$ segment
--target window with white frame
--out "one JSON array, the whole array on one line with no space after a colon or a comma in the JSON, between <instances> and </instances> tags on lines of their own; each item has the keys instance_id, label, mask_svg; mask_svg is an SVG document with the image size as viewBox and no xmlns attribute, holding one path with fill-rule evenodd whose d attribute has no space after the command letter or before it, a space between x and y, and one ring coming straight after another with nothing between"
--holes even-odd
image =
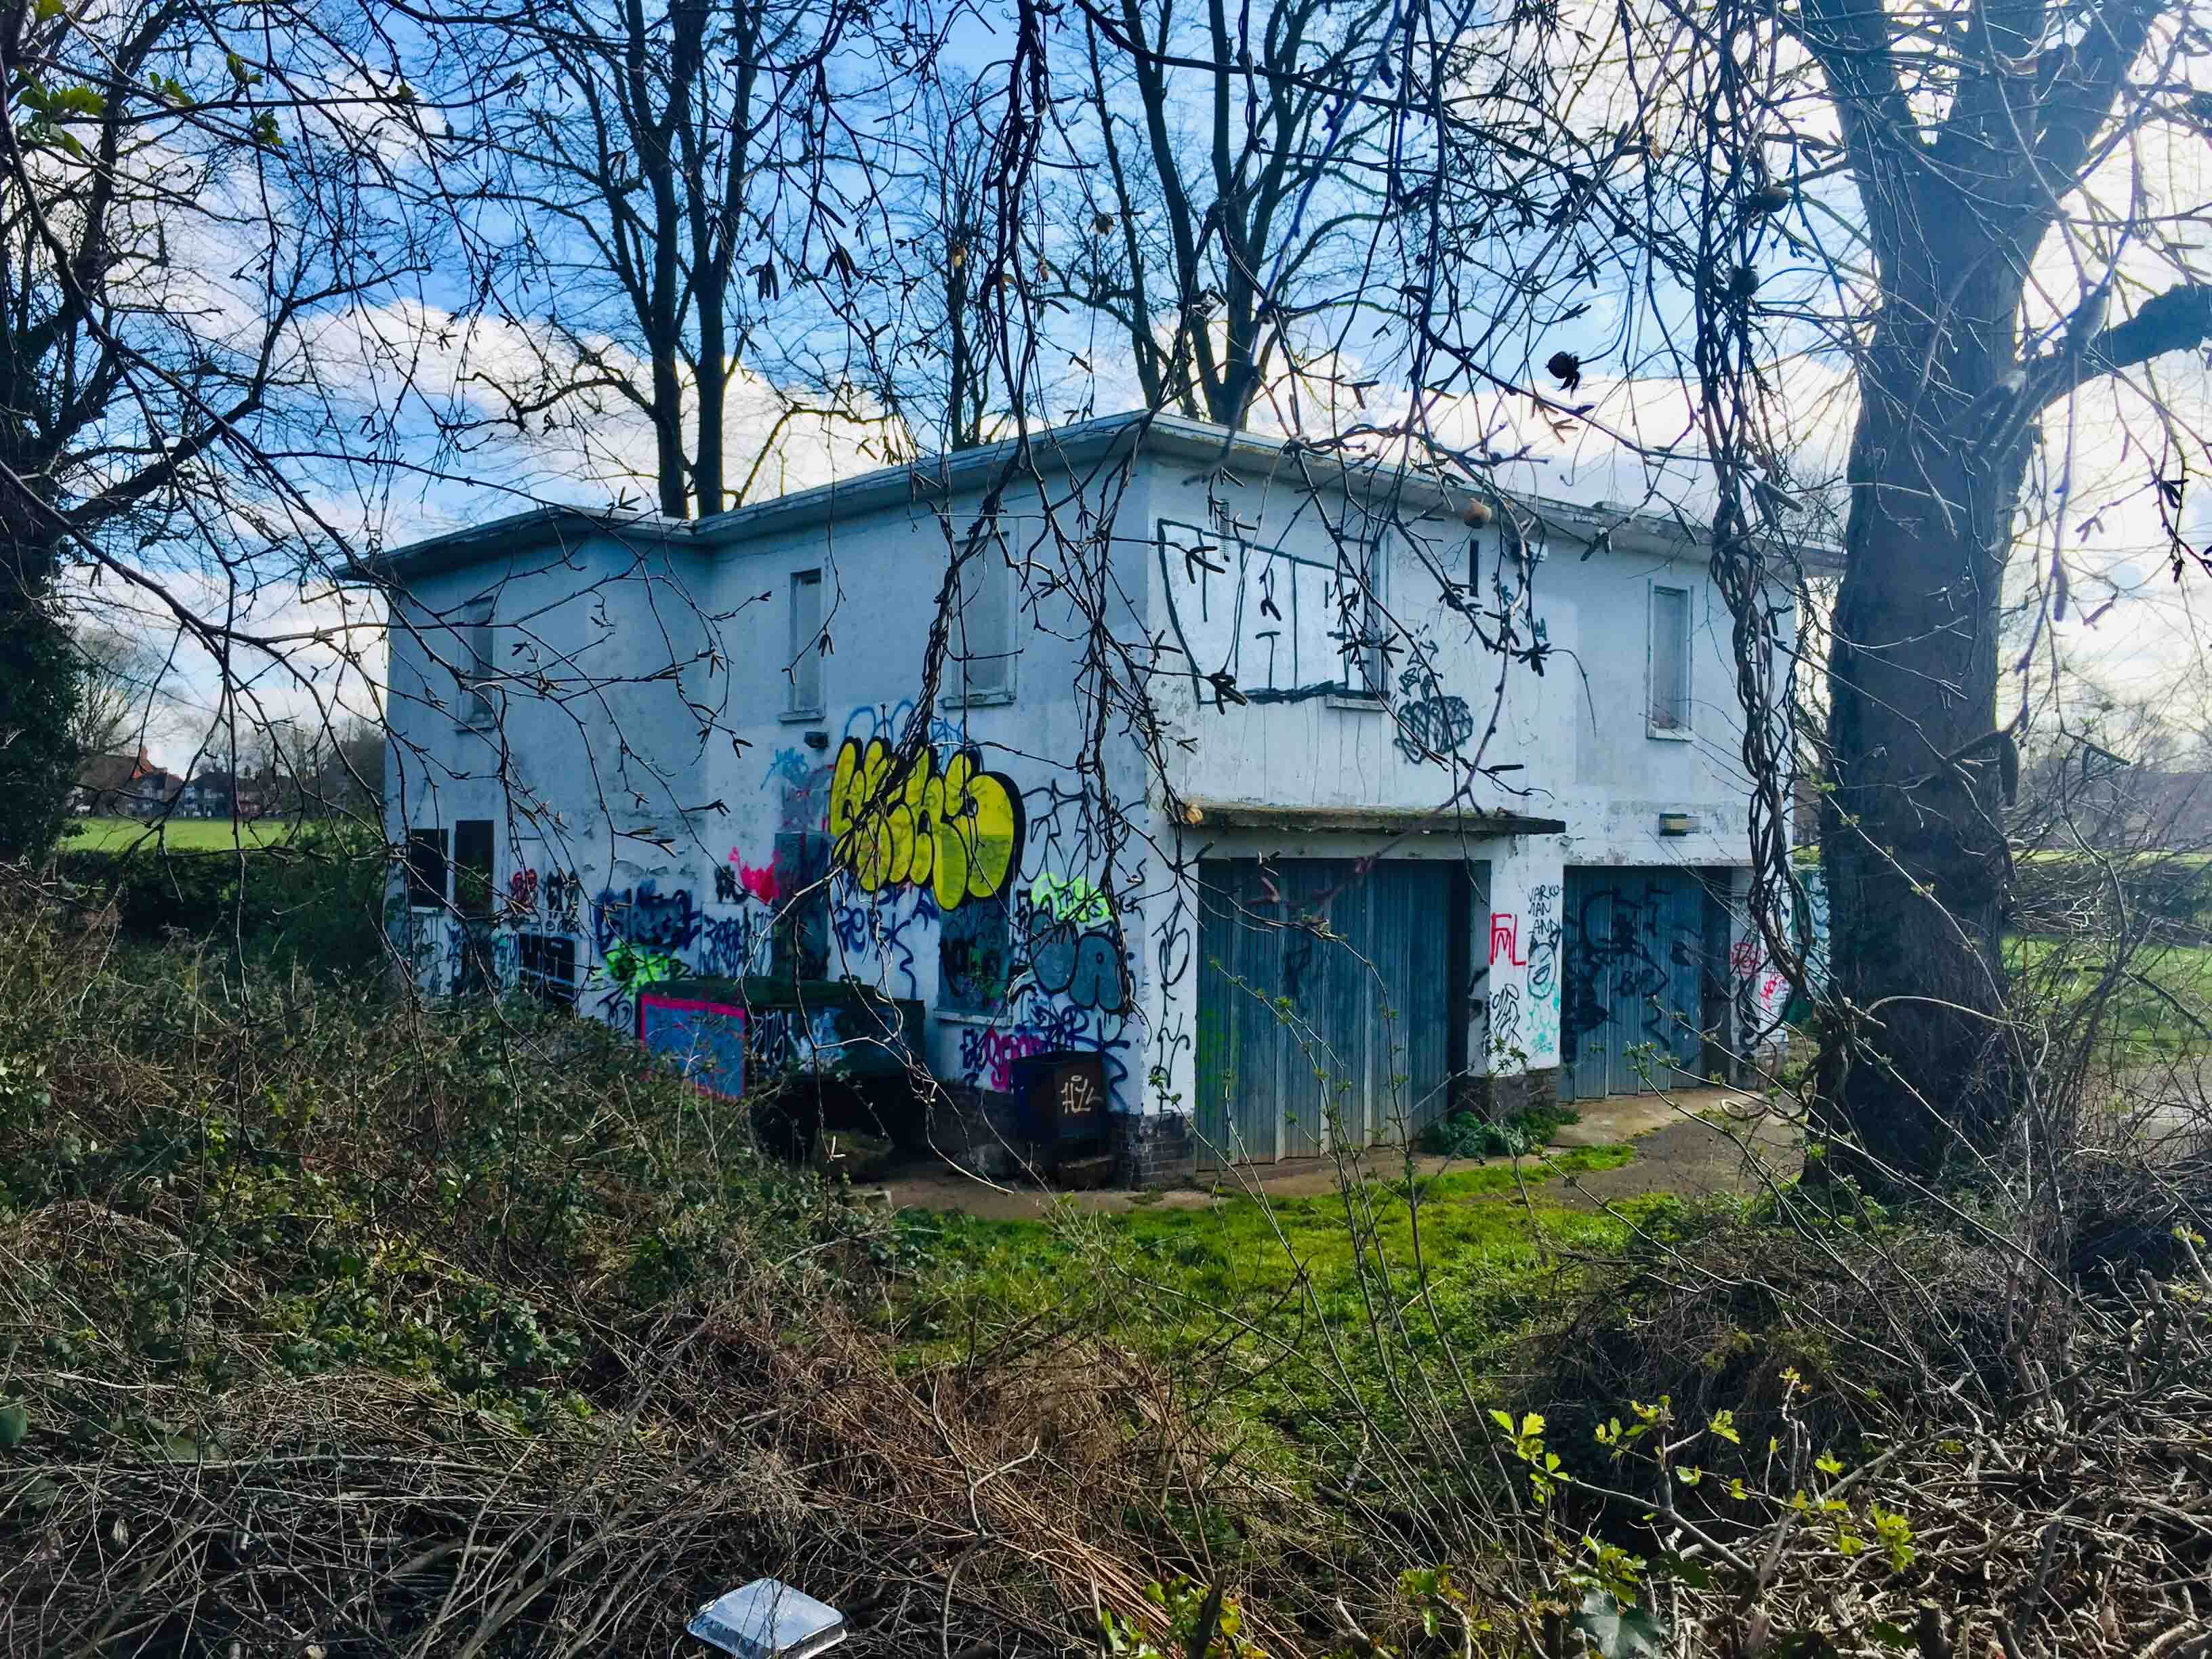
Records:
<instances>
[{"instance_id":1,"label":"window with white frame","mask_svg":"<svg viewBox=\"0 0 2212 1659\"><path fill-rule=\"evenodd\" d=\"M463 724L473 727L487 727L496 724L498 711L495 683L498 673L492 599L487 596L471 601L464 609L460 621L463 661L458 671L461 694L460 718Z\"/></svg>"},{"instance_id":2,"label":"window with white frame","mask_svg":"<svg viewBox=\"0 0 2212 1659\"><path fill-rule=\"evenodd\" d=\"M822 636L823 619L823 585L821 569L794 571L790 579L788 684L787 713L795 715L817 715L824 707Z\"/></svg>"},{"instance_id":3,"label":"window with white frame","mask_svg":"<svg viewBox=\"0 0 2212 1659\"><path fill-rule=\"evenodd\" d=\"M1649 731L1654 737L1686 738L1691 736L1691 595L1686 588L1654 584L1650 591L1650 628L1648 681Z\"/></svg>"},{"instance_id":4,"label":"window with white frame","mask_svg":"<svg viewBox=\"0 0 2212 1659\"><path fill-rule=\"evenodd\" d=\"M1383 649L1389 630L1385 590L1387 560L1382 539L1370 543L1344 544L1339 550L1335 583L1339 610L1339 630L1344 660L1342 684L1345 695L1359 698L1382 698L1388 693L1389 653Z\"/></svg>"},{"instance_id":5,"label":"window with white frame","mask_svg":"<svg viewBox=\"0 0 2212 1659\"><path fill-rule=\"evenodd\" d=\"M1005 550L994 540L975 550L961 562L957 574L957 605L953 619L950 651L958 671L955 686L959 700L971 704L1010 700L1014 688L1016 607L1014 571Z\"/></svg>"}]
</instances>

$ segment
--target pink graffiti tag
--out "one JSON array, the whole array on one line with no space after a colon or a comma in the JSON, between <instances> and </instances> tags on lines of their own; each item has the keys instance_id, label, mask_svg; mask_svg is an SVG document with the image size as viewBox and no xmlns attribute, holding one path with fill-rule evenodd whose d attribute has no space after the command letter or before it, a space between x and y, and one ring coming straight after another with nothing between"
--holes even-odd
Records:
<instances>
[{"instance_id":1,"label":"pink graffiti tag","mask_svg":"<svg viewBox=\"0 0 2212 1659\"><path fill-rule=\"evenodd\" d=\"M1526 967L1528 959L1522 954L1519 943L1517 917L1511 913L1492 913L1489 962L1494 965L1499 961L1502 953L1505 960L1515 967Z\"/></svg>"},{"instance_id":2,"label":"pink graffiti tag","mask_svg":"<svg viewBox=\"0 0 2212 1659\"><path fill-rule=\"evenodd\" d=\"M1045 1040L1035 1032L972 1030L963 1033L961 1058L963 1070L970 1082L987 1081L989 1089L1002 1093L1012 1092L1013 1062L1046 1050Z\"/></svg>"},{"instance_id":3,"label":"pink graffiti tag","mask_svg":"<svg viewBox=\"0 0 2212 1659\"><path fill-rule=\"evenodd\" d=\"M537 912L540 877L535 869L521 868L512 872L507 885L509 908L517 916L528 916Z\"/></svg>"},{"instance_id":4,"label":"pink graffiti tag","mask_svg":"<svg viewBox=\"0 0 2212 1659\"><path fill-rule=\"evenodd\" d=\"M765 866L749 866L743 862L737 849L732 848L728 855L728 862L737 870L738 884L745 893L764 903L774 904L780 897L780 885L773 860Z\"/></svg>"},{"instance_id":5,"label":"pink graffiti tag","mask_svg":"<svg viewBox=\"0 0 2212 1659\"><path fill-rule=\"evenodd\" d=\"M1730 949L1730 963L1732 969L1739 975L1747 976L1756 974L1761 966L1763 954L1759 940L1747 939L1735 941Z\"/></svg>"}]
</instances>

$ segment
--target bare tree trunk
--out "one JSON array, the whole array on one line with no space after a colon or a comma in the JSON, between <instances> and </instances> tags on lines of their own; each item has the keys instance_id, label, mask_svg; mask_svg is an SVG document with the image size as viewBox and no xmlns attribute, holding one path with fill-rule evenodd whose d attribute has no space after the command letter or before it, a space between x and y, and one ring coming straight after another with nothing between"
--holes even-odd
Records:
<instances>
[{"instance_id":1,"label":"bare tree trunk","mask_svg":"<svg viewBox=\"0 0 2212 1659\"><path fill-rule=\"evenodd\" d=\"M691 476L684 443L681 364L686 293L678 246L682 215L674 137L690 119L690 97L698 70L706 9L699 0L684 0L672 7L672 39L668 50L666 109L657 119L653 113L653 71L647 55L659 49L650 32L641 0L628 0L627 82L644 179L651 192L654 227L646 333L651 363L651 414L655 434L657 479L661 513L679 520L690 514Z\"/></svg>"},{"instance_id":2,"label":"bare tree trunk","mask_svg":"<svg viewBox=\"0 0 2212 1659\"><path fill-rule=\"evenodd\" d=\"M698 285L699 343L696 369L698 406L693 477L696 511L702 518L722 512L726 505L724 425L729 373L724 283L709 281Z\"/></svg>"},{"instance_id":3,"label":"bare tree trunk","mask_svg":"<svg viewBox=\"0 0 2212 1659\"><path fill-rule=\"evenodd\" d=\"M1846 568L1834 619L1828 740L1833 789L1824 804L1821 847L1835 926L1831 957L1837 1017L1825 1048L1818 1096L1826 1127L1865 1155L1844 1154L1844 1166L1878 1188L1947 1178L2001 1140L2013 1119L2017 1095L2001 953L2010 868L2001 813L2010 735L1995 732L2001 589L2028 447L2024 434L1990 453L1986 394L2014 362L2009 320L2018 296L1992 294L1980 328L1955 318L1948 338L1960 343L1930 358L1931 331L1904 330L1877 346L1862 379L1863 411L1852 443Z\"/></svg>"},{"instance_id":4,"label":"bare tree trunk","mask_svg":"<svg viewBox=\"0 0 2212 1659\"><path fill-rule=\"evenodd\" d=\"M59 566L52 541L32 536L0 540L0 861L37 857L52 845L61 827L78 759L70 724L80 693L67 628L57 611L52 592Z\"/></svg>"},{"instance_id":5,"label":"bare tree trunk","mask_svg":"<svg viewBox=\"0 0 2212 1659\"><path fill-rule=\"evenodd\" d=\"M2008 1015L2002 950L2011 868L1999 811L2018 764L2011 732L1995 730L2000 594L2028 457L2045 410L2092 379L2202 343L2212 329L2212 290L2187 278L2107 329L2104 312L2116 272L2090 277L2058 336L2024 356L2023 290L2072 182L2086 177L2167 0L2102 0L2075 40L2051 48L2034 75L2018 70L2051 27L2040 4L1973 10L1958 47L1959 85L1940 122L1923 125L1906 90L1924 70L1917 31L1882 11L1837 0L1803 0L1790 27L1820 64L1832 96L1879 275L1880 309L1858 372L1861 411L1850 452L1847 563L1831 638L1828 765L1833 790L1823 806L1822 853L1832 904L1831 993L1816 1093L1822 1127L1847 1143L1844 1166L1888 1189L1959 1179L2008 1136L2025 1098L2024 1058Z\"/></svg>"},{"instance_id":6,"label":"bare tree trunk","mask_svg":"<svg viewBox=\"0 0 2212 1659\"><path fill-rule=\"evenodd\" d=\"M741 6L732 15L733 33L726 43L737 57L732 103L717 132L687 118L679 132L699 326L697 361L698 407L692 482L696 510L702 518L730 507L726 481L725 418L731 369L728 331L728 295L751 163L753 94L760 74L758 21L751 8ZM711 156L721 150L721 187L716 190ZM702 118L711 113L710 100L696 100ZM702 31L705 14L693 9Z\"/></svg>"}]
</instances>

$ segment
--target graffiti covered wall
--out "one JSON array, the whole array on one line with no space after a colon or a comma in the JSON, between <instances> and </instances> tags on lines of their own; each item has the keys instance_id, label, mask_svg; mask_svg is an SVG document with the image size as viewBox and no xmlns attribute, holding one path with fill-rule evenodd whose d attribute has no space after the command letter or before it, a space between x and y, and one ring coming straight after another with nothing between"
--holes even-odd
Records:
<instances>
[{"instance_id":1,"label":"graffiti covered wall","mask_svg":"<svg viewBox=\"0 0 2212 1659\"><path fill-rule=\"evenodd\" d=\"M1000 757L969 722L937 720L910 763L896 759L914 707L907 702L851 708L833 749L777 748L744 788L726 788L727 840L651 859L571 846L556 860L538 843L501 849L501 914L486 936L507 940L504 969L470 965L498 954L427 911L409 912L404 926L423 988L443 994L477 985L544 993L624 1030L713 1092L738 1094L750 1080L790 1070L881 1069L883 1036L839 1015L674 994L656 988L698 975L735 981L852 982L927 1011L929 1069L944 1079L1003 1092L1017 1058L1067 1050L1100 1055L1114 1105L1141 1109L1136 1051L1142 971L1131 959L1128 928L1144 926L1143 860L1117 876L1098 859L1097 815L1064 769Z\"/></svg>"},{"instance_id":2,"label":"graffiti covered wall","mask_svg":"<svg viewBox=\"0 0 2212 1659\"><path fill-rule=\"evenodd\" d=\"M1638 720L1651 581L1689 585L1709 617L1701 557L1673 542L1587 541L1589 554L1508 566L1500 546L1434 505L1308 489L1285 451L1231 454L1225 434L1199 433L1177 447L1019 486L1002 499L1017 669L981 697L923 666L948 556L985 496L980 486L921 491L906 475L798 503L642 532L682 550L652 553L627 532L549 542L543 558L502 563L498 616L531 618L526 666L610 684L599 700L508 689L498 731L455 729L452 677L395 635L394 696L410 757L394 770L389 832L477 818L500 824L491 918L409 910L394 933L426 988L521 988L630 1029L678 978L850 979L927 1011L928 1064L939 1079L999 1090L1024 1056L1061 1048L1099 1054L1116 1108L1189 1109L1197 1038L1195 865L1212 833L1170 815L1192 800L1407 812L1447 801L1569 821L1576 864L1731 861L1721 826L1739 793L1718 761L1741 748L1701 711L1723 706L1717 635L1698 634L1697 743L1655 743ZM1577 1006L1562 836L1516 835L1459 849L1498 872L1455 948L1474 1066L1539 1070L1560 1063ZM826 1065L840 1041L753 1014L741 1047ZM440 565L409 580L410 599L456 615L483 589L483 573ZM793 672L793 582L820 592L822 634L811 674ZM1686 807L1702 827L1688 842L1655 842L1657 812ZM1482 643L1519 606L1510 653ZM1747 966L1748 994L1765 1009L1767 978ZM1465 769L1485 744L1495 775Z\"/></svg>"}]
</instances>

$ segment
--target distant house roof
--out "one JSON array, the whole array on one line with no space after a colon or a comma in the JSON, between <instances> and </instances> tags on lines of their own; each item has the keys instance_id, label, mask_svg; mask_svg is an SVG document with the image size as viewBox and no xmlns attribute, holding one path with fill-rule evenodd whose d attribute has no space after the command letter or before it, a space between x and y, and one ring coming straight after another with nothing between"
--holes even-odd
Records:
<instances>
[{"instance_id":1,"label":"distant house roof","mask_svg":"<svg viewBox=\"0 0 2212 1659\"><path fill-rule=\"evenodd\" d=\"M1456 516L1475 492L1470 481L1433 472L1372 464L1295 439L1269 436L1170 416L1134 412L1056 428L771 498L696 520L672 520L649 511L550 505L434 537L389 553L348 562L340 577L352 582L403 586L415 579L506 556L615 534L632 542L717 549L903 502L937 501L1028 465L1042 472L1114 460L1139 450L1182 458L1200 465L1285 473L1317 487L1342 487L1370 499L1391 495L1408 517L1434 513ZM1514 505L1536 518L1540 526L1587 543L1603 538L1619 551L1669 556L1704 546L1703 529L1680 514L1624 507L1578 505L1541 497L1514 496ZM1792 550L1809 570L1840 569L1840 553L1824 544L1805 544Z\"/></svg>"},{"instance_id":2,"label":"distant house roof","mask_svg":"<svg viewBox=\"0 0 2212 1659\"><path fill-rule=\"evenodd\" d=\"M103 754L88 757L79 765L77 786L86 791L100 793L113 793L127 789L138 775L142 756Z\"/></svg>"}]
</instances>

